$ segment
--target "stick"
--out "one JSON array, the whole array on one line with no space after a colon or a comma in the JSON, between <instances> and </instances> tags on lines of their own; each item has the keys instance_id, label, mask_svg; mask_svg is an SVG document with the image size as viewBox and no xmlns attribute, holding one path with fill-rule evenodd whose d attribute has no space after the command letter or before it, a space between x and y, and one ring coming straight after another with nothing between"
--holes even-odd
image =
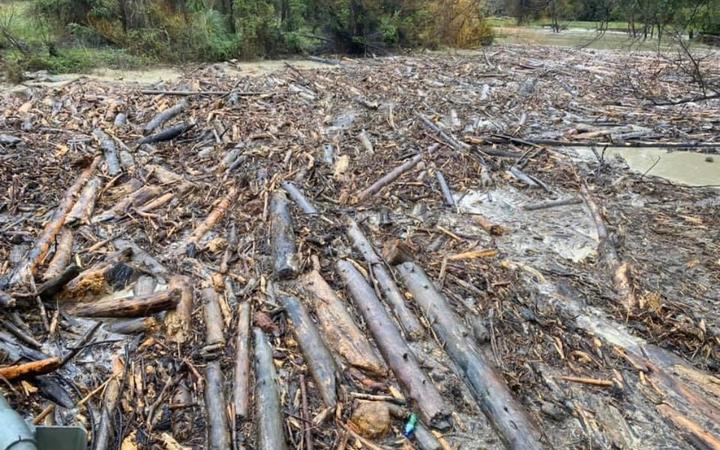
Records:
<instances>
[{"instance_id":1,"label":"stick","mask_svg":"<svg viewBox=\"0 0 720 450\"><path fill-rule=\"evenodd\" d=\"M388 315L373 289L351 263L345 260L339 260L336 265L336 269L352 296L384 358L409 397L415 402L424 420L429 424L434 425L448 417L448 413L442 397L433 383L421 369L413 353Z\"/></svg>"},{"instance_id":2,"label":"stick","mask_svg":"<svg viewBox=\"0 0 720 450\"><path fill-rule=\"evenodd\" d=\"M456 205L454 198L450 189L442 172L436 169L436 178L441 189L444 198L447 205L451 207L455 207Z\"/></svg>"},{"instance_id":3,"label":"stick","mask_svg":"<svg viewBox=\"0 0 720 450\"><path fill-rule=\"evenodd\" d=\"M47 281L60 275L65 269L69 263L72 255L73 238L73 234L70 230L63 228L57 242L55 253L46 270L43 276L43 280Z\"/></svg>"},{"instance_id":4,"label":"stick","mask_svg":"<svg viewBox=\"0 0 720 450\"><path fill-rule=\"evenodd\" d=\"M284 424L279 397L276 384L276 377L271 348L264 333L258 328L254 328L255 348L256 392L257 445L258 450L287 450L284 432Z\"/></svg>"},{"instance_id":5,"label":"stick","mask_svg":"<svg viewBox=\"0 0 720 450\"><path fill-rule=\"evenodd\" d=\"M106 162L108 173L111 177L118 175L122 171L118 157L115 141L103 131L98 128L93 131L93 135L100 143Z\"/></svg>"},{"instance_id":6,"label":"stick","mask_svg":"<svg viewBox=\"0 0 720 450\"><path fill-rule=\"evenodd\" d=\"M93 213L97 196L102 183L100 179L94 176L86 185L76 203L68 215L66 220L66 224L71 225L78 223L87 223L92 215Z\"/></svg>"},{"instance_id":7,"label":"stick","mask_svg":"<svg viewBox=\"0 0 720 450\"><path fill-rule=\"evenodd\" d=\"M60 358L55 357L45 359L11 366L0 367L0 379L4 378L9 381L30 376L34 376L49 373L57 369L60 365Z\"/></svg>"},{"instance_id":8,"label":"stick","mask_svg":"<svg viewBox=\"0 0 720 450\"><path fill-rule=\"evenodd\" d=\"M558 376L557 378L565 381L578 383L596 386L605 387L612 387L614 382L607 380L589 378L570 376Z\"/></svg>"},{"instance_id":9,"label":"stick","mask_svg":"<svg viewBox=\"0 0 720 450\"><path fill-rule=\"evenodd\" d=\"M305 214L311 215L318 214L318 210L314 206L301 191L301 190L292 183L287 181L281 183L282 188L289 194L291 199L298 205Z\"/></svg>"},{"instance_id":10,"label":"stick","mask_svg":"<svg viewBox=\"0 0 720 450\"><path fill-rule=\"evenodd\" d=\"M311 419L310 415L308 411L308 407L307 392L305 380L305 376L301 374L300 377L300 386L302 401L302 417L303 419L302 424L304 432L305 441L307 450L313 450L312 428L310 427Z\"/></svg>"},{"instance_id":11,"label":"stick","mask_svg":"<svg viewBox=\"0 0 720 450\"><path fill-rule=\"evenodd\" d=\"M522 207L526 210L532 211L552 208L562 206L574 205L583 203L583 199L576 197L569 197L571 198L553 200L535 203L533 204L526 204Z\"/></svg>"},{"instance_id":12,"label":"stick","mask_svg":"<svg viewBox=\"0 0 720 450\"><path fill-rule=\"evenodd\" d=\"M153 314L160 311L164 311L175 307L179 301L180 297L180 290L168 290L144 296L138 296L121 299L102 300L94 303L77 305L69 310L73 314L82 317L142 317Z\"/></svg>"},{"instance_id":13,"label":"stick","mask_svg":"<svg viewBox=\"0 0 720 450\"><path fill-rule=\"evenodd\" d=\"M236 348L234 387L234 394L233 398L235 407L235 415L242 420L248 417L249 407L250 351L250 327L251 305L248 301L239 305L238 310L238 330Z\"/></svg>"},{"instance_id":14,"label":"stick","mask_svg":"<svg viewBox=\"0 0 720 450\"><path fill-rule=\"evenodd\" d=\"M383 188L411 169L422 160L422 153L419 153L392 170L374 183L369 187L362 191L358 195L358 201L362 201L371 196L379 192Z\"/></svg>"},{"instance_id":15,"label":"stick","mask_svg":"<svg viewBox=\"0 0 720 450\"><path fill-rule=\"evenodd\" d=\"M205 370L205 400L209 434L209 448L213 450L229 450L231 447L223 388L223 379L220 361L216 360L208 363Z\"/></svg>"},{"instance_id":16,"label":"stick","mask_svg":"<svg viewBox=\"0 0 720 450\"><path fill-rule=\"evenodd\" d=\"M334 409L337 403L336 387L336 368L332 356L325 345L318 331L304 307L296 297L281 297L281 302L293 326L293 330L321 397L326 406Z\"/></svg>"},{"instance_id":17,"label":"stick","mask_svg":"<svg viewBox=\"0 0 720 450\"><path fill-rule=\"evenodd\" d=\"M419 306L423 309L435 332L443 344L446 351L462 375L479 405L508 447L514 449L540 449L544 447L538 439L539 434L521 406L512 396L508 388L494 369L466 336L471 336L470 332L463 327L445 298L439 293L420 267L411 262L398 266L401 278Z\"/></svg>"},{"instance_id":18,"label":"stick","mask_svg":"<svg viewBox=\"0 0 720 450\"><path fill-rule=\"evenodd\" d=\"M113 432L113 413L117 405L125 371L125 366L122 360L116 355L112 358L113 375L110 382L107 385L104 392L103 404L100 422L96 436L96 441L94 450L106 450L113 447L110 439Z\"/></svg>"},{"instance_id":19,"label":"stick","mask_svg":"<svg viewBox=\"0 0 720 450\"><path fill-rule=\"evenodd\" d=\"M418 113L417 116L421 121L426 128L427 128L447 143L449 146L457 151L467 150L470 149L470 145L460 141L456 138L448 133L444 131L432 122L432 120L420 113Z\"/></svg>"},{"instance_id":20,"label":"stick","mask_svg":"<svg viewBox=\"0 0 720 450\"><path fill-rule=\"evenodd\" d=\"M162 111L154 116L145 126L143 130L146 135L150 133L161 126L165 123L184 111L187 106L188 106L186 101L181 101L175 105Z\"/></svg>"},{"instance_id":21,"label":"stick","mask_svg":"<svg viewBox=\"0 0 720 450\"><path fill-rule=\"evenodd\" d=\"M274 191L270 204L270 236L274 265L274 272L277 278L282 279L286 279L294 277L297 273L299 269L296 253L295 239L292 222L285 194L280 191Z\"/></svg>"},{"instance_id":22,"label":"stick","mask_svg":"<svg viewBox=\"0 0 720 450\"><path fill-rule=\"evenodd\" d=\"M257 96L270 95L273 93L267 92L250 92L228 91L214 91L210 90L206 91L173 90L172 90L141 90L140 93L146 95L156 95L179 96L226 96L232 94L240 96Z\"/></svg>"}]
</instances>

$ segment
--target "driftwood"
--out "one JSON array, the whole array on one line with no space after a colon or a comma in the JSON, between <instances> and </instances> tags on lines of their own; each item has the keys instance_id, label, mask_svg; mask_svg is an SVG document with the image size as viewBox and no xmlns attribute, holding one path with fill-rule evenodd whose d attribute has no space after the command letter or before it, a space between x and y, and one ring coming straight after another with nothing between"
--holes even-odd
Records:
<instances>
[{"instance_id":1,"label":"driftwood","mask_svg":"<svg viewBox=\"0 0 720 450\"><path fill-rule=\"evenodd\" d=\"M102 130L98 128L93 131L93 135L99 142L103 152L106 162L107 169L110 176L115 176L121 172L121 169L116 146L115 141Z\"/></svg>"},{"instance_id":2,"label":"driftwood","mask_svg":"<svg viewBox=\"0 0 720 450\"><path fill-rule=\"evenodd\" d=\"M140 213L147 213L163 206L169 202L175 197L175 193L169 192L164 194L157 198L148 202L136 210Z\"/></svg>"},{"instance_id":3,"label":"driftwood","mask_svg":"<svg viewBox=\"0 0 720 450\"><path fill-rule=\"evenodd\" d=\"M234 376L234 393L233 400L235 408L235 416L244 419L249 417L250 354L250 338L251 306L249 302L243 302L238 307L238 327L236 343L235 371Z\"/></svg>"},{"instance_id":4,"label":"driftwood","mask_svg":"<svg viewBox=\"0 0 720 450\"><path fill-rule=\"evenodd\" d=\"M326 342L335 352L343 357L351 365L378 375L384 375L388 372L386 366L376 354L370 343L354 322L345 306L332 289L317 271L312 271L299 279L299 284L312 300L313 307Z\"/></svg>"},{"instance_id":5,"label":"driftwood","mask_svg":"<svg viewBox=\"0 0 720 450\"><path fill-rule=\"evenodd\" d=\"M113 432L113 413L118 403L121 392L121 388L125 371L125 366L122 360L118 356L114 356L112 362L112 367L113 371L112 378L105 387L100 421L96 436L95 445L94 450L104 450L114 448L114 444L111 440Z\"/></svg>"},{"instance_id":6,"label":"driftwood","mask_svg":"<svg viewBox=\"0 0 720 450\"><path fill-rule=\"evenodd\" d=\"M88 222L93 213L97 196L102 183L100 179L94 176L86 185L76 203L68 215L66 220L66 224L71 225Z\"/></svg>"},{"instance_id":7,"label":"driftwood","mask_svg":"<svg viewBox=\"0 0 720 450\"><path fill-rule=\"evenodd\" d=\"M422 153L418 153L418 154L409 159L399 166L398 166L382 177L370 186L358 194L358 201L362 201L371 196L376 194L383 188L398 178L403 174L418 164L423 158Z\"/></svg>"},{"instance_id":8,"label":"driftwood","mask_svg":"<svg viewBox=\"0 0 720 450\"><path fill-rule=\"evenodd\" d=\"M42 299L47 300L51 299L58 293L72 280L79 275L80 271L79 267L73 264L68 266L59 274L54 277L49 279L39 286L37 290L38 294Z\"/></svg>"},{"instance_id":9,"label":"driftwood","mask_svg":"<svg viewBox=\"0 0 720 450\"><path fill-rule=\"evenodd\" d=\"M137 143L138 147L145 144L149 144L171 140L181 135L194 128L195 124L182 122L182 123L177 124L161 130L158 133L147 136L141 139Z\"/></svg>"},{"instance_id":10,"label":"driftwood","mask_svg":"<svg viewBox=\"0 0 720 450\"><path fill-rule=\"evenodd\" d=\"M93 217L91 220L92 223L96 223L118 219L124 216L130 207L140 207L161 194L161 188L158 186L151 185L141 187L122 199L110 209Z\"/></svg>"},{"instance_id":11,"label":"driftwood","mask_svg":"<svg viewBox=\"0 0 720 450\"><path fill-rule=\"evenodd\" d=\"M15 306L16 304L16 300L11 296L3 291L0 290L0 308L11 308Z\"/></svg>"},{"instance_id":12,"label":"driftwood","mask_svg":"<svg viewBox=\"0 0 720 450\"><path fill-rule=\"evenodd\" d=\"M437 180L444 198L447 205L452 207L456 206L454 198L446 180L442 172L437 169L435 172Z\"/></svg>"},{"instance_id":13,"label":"driftwood","mask_svg":"<svg viewBox=\"0 0 720 450\"><path fill-rule=\"evenodd\" d=\"M66 219L66 215L73 205L76 197L83 187L88 181L97 167L100 161L100 157L96 157L90 165L78 177L75 182L66 192L52 216L50 220L46 225L34 245L23 258L21 262L17 265L10 277L10 286L22 283L29 282L30 278L34 276L37 266L46 256L52 243L64 224Z\"/></svg>"},{"instance_id":14,"label":"driftwood","mask_svg":"<svg viewBox=\"0 0 720 450\"><path fill-rule=\"evenodd\" d=\"M296 297L282 297L281 301L286 313L292 322L294 333L307 363L321 397L327 407L334 408L337 403L336 368L332 356L326 347L315 325L304 307Z\"/></svg>"},{"instance_id":15,"label":"driftwood","mask_svg":"<svg viewBox=\"0 0 720 450\"><path fill-rule=\"evenodd\" d=\"M65 269L71 260L73 243L73 232L67 229L62 229L58 238L55 253L43 275L43 280L48 280L59 276Z\"/></svg>"},{"instance_id":16,"label":"driftwood","mask_svg":"<svg viewBox=\"0 0 720 450\"><path fill-rule=\"evenodd\" d=\"M281 279L293 278L297 273L299 269L296 253L295 239L293 228L292 220L288 206L287 199L284 193L280 191L275 191L272 196L270 207L270 235L274 266L274 272L277 277Z\"/></svg>"},{"instance_id":17,"label":"driftwood","mask_svg":"<svg viewBox=\"0 0 720 450\"><path fill-rule=\"evenodd\" d=\"M112 288L122 288L136 276L135 270L125 264L131 254L131 250L127 249L112 254L104 261L102 261L80 273L78 276L70 280L58 294L57 300L64 302L79 302L91 300L101 297L112 292Z\"/></svg>"},{"instance_id":18,"label":"driftwood","mask_svg":"<svg viewBox=\"0 0 720 450\"><path fill-rule=\"evenodd\" d=\"M162 185L174 185L179 193L183 193L193 187L193 184L184 177L168 169L161 165L147 165L145 167L150 175L151 173Z\"/></svg>"},{"instance_id":19,"label":"driftwood","mask_svg":"<svg viewBox=\"0 0 720 450\"><path fill-rule=\"evenodd\" d=\"M523 205L523 209L531 211L538 210L546 209L563 206L582 204L583 200L574 196L569 198L561 199L539 202L531 204L527 204Z\"/></svg>"},{"instance_id":20,"label":"driftwood","mask_svg":"<svg viewBox=\"0 0 720 450\"><path fill-rule=\"evenodd\" d=\"M231 449L230 436L228 429L226 406L223 389L224 385L220 361L212 361L207 364L205 371L205 402L208 427L208 436L209 444L208 448L214 450L226 450Z\"/></svg>"},{"instance_id":21,"label":"driftwood","mask_svg":"<svg viewBox=\"0 0 720 450\"><path fill-rule=\"evenodd\" d=\"M415 263L405 263L398 266L402 280L428 318L437 336L444 346L446 351L467 383L481 408L510 449L544 449L539 440L539 434L521 406L512 396L509 390L496 371L470 341L471 333L464 328L445 298L438 292L433 283Z\"/></svg>"},{"instance_id":22,"label":"driftwood","mask_svg":"<svg viewBox=\"0 0 720 450\"><path fill-rule=\"evenodd\" d=\"M114 247L121 251L127 251L131 252L131 260L135 263L147 267L153 275L166 275L169 273L168 269L134 242L126 239L113 239L112 242Z\"/></svg>"},{"instance_id":23,"label":"driftwood","mask_svg":"<svg viewBox=\"0 0 720 450\"><path fill-rule=\"evenodd\" d=\"M172 341L179 343L184 343L189 338L192 322L193 298L193 291L188 278L180 275L176 275L169 279L168 290L178 290L180 297L175 309L167 313L164 321L166 332Z\"/></svg>"},{"instance_id":24,"label":"driftwood","mask_svg":"<svg viewBox=\"0 0 720 450\"><path fill-rule=\"evenodd\" d=\"M337 270L352 296L384 358L400 384L417 406L424 421L434 426L447 418L448 412L441 396L434 384L421 369L415 356L388 315L373 289L364 278L350 262L340 259L337 263Z\"/></svg>"},{"instance_id":25,"label":"driftwood","mask_svg":"<svg viewBox=\"0 0 720 450\"><path fill-rule=\"evenodd\" d=\"M720 142L700 142L696 141L678 142L662 142L626 141L619 142L597 141L579 141L559 140L536 138L519 138L511 136L497 134L484 137L470 136L465 136L464 140L472 144L501 144L510 142L518 144L540 147L546 146L549 147L598 147L596 148L611 147L642 148L720 148Z\"/></svg>"},{"instance_id":26,"label":"driftwood","mask_svg":"<svg viewBox=\"0 0 720 450\"><path fill-rule=\"evenodd\" d=\"M448 145L455 150L458 151L468 150L470 147L470 145L460 141L449 133L444 131L440 127L433 123L431 119L427 117L422 114L418 113L417 115L420 120L425 127L435 134L444 141Z\"/></svg>"},{"instance_id":27,"label":"driftwood","mask_svg":"<svg viewBox=\"0 0 720 450\"><path fill-rule=\"evenodd\" d=\"M56 357L49 358L11 366L0 367L0 379L4 379L9 381L30 376L33 376L45 374L52 372L57 369L60 365L61 360Z\"/></svg>"},{"instance_id":28,"label":"driftwood","mask_svg":"<svg viewBox=\"0 0 720 450\"><path fill-rule=\"evenodd\" d=\"M255 353L256 393L255 397L257 428L257 450L287 450L284 431L284 421L281 408L280 398L277 390L275 368L273 362L272 349L265 335L261 329L254 327Z\"/></svg>"},{"instance_id":29,"label":"driftwood","mask_svg":"<svg viewBox=\"0 0 720 450\"><path fill-rule=\"evenodd\" d=\"M421 337L424 333L424 329L415 316L409 309L405 303L405 299L396 284L392 276L356 222L352 219L348 219L346 232L353 245L362 255L365 260L368 264L380 287L385 298L402 328L410 339L415 339Z\"/></svg>"},{"instance_id":30,"label":"driftwood","mask_svg":"<svg viewBox=\"0 0 720 450\"><path fill-rule=\"evenodd\" d=\"M179 301L180 297L180 290L168 290L148 295L119 299L102 300L93 303L81 304L69 309L70 313L82 317L143 317L158 312L168 310L175 307Z\"/></svg>"},{"instance_id":31,"label":"driftwood","mask_svg":"<svg viewBox=\"0 0 720 450\"><path fill-rule=\"evenodd\" d=\"M140 318L122 319L106 324L103 328L107 331L112 333L128 335L137 334L147 332L152 332L158 330L159 326L158 321L153 317L138 317Z\"/></svg>"},{"instance_id":32,"label":"driftwood","mask_svg":"<svg viewBox=\"0 0 720 450\"><path fill-rule=\"evenodd\" d=\"M393 239L386 241L383 245L382 254L385 261L391 265L396 265L405 262L410 262L414 260L413 251L408 245L397 239Z\"/></svg>"},{"instance_id":33,"label":"driftwood","mask_svg":"<svg viewBox=\"0 0 720 450\"><path fill-rule=\"evenodd\" d=\"M146 90L141 90L140 93L147 95L185 96L227 96L231 95L244 96L259 96L272 95L272 92L244 92L232 90L233 91L214 91L210 90L202 91L178 90L160 90L148 89Z\"/></svg>"},{"instance_id":34,"label":"driftwood","mask_svg":"<svg viewBox=\"0 0 720 450\"><path fill-rule=\"evenodd\" d=\"M236 200L238 195L238 190L234 185L228 192L226 196L221 199L208 215L183 242L178 249L179 252L189 251L192 254L198 246L199 242L205 235L209 231L217 225L227 213L230 208Z\"/></svg>"},{"instance_id":35,"label":"driftwood","mask_svg":"<svg viewBox=\"0 0 720 450\"><path fill-rule=\"evenodd\" d=\"M152 132L156 129L160 127L166 122L170 120L178 115L184 111L188 107L187 102L183 101L171 107L166 109L161 112L157 114L147 123L143 129L144 133L147 134Z\"/></svg>"},{"instance_id":36,"label":"driftwood","mask_svg":"<svg viewBox=\"0 0 720 450\"><path fill-rule=\"evenodd\" d=\"M314 206L301 191L299 188L292 183L285 180L281 185L283 189L287 192L290 197L300 208L305 214L313 215L318 214L318 210Z\"/></svg>"},{"instance_id":37,"label":"driftwood","mask_svg":"<svg viewBox=\"0 0 720 450\"><path fill-rule=\"evenodd\" d=\"M218 299L218 295L212 287L202 289L201 293L204 303L206 334L206 348L212 347L215 350L223 348L225 343L223 318Z\"/></svg>"}]
</instances>

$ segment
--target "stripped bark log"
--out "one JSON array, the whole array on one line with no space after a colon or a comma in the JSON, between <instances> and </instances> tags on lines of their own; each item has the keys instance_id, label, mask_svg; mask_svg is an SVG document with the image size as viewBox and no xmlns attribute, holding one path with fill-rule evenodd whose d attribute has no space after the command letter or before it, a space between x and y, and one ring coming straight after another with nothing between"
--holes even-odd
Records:
<instances>
[{"instance_id":1,"label":"stripped bark log","mask_svg":"<svg viewBox=\"0 0 720 450\"><path fill-rule=\"evenodd\" d=\"M334 409L337 403L336 368L332 356L326 347L315 325L304 307L296 297L282 297L281 301L286 313L292 322L293 330L321 397L326 406Z\"/></svg>"},{"instance_id":2,"label":"stripped bark log","mask_svg":"<svg viewBox=\"0 0 720 450\"><path fill-rule=\"evenodd\" d=\"M369 197L378 193L383 188L417 165L423 158L422 153L418 153L418 154L398 166L382 177L370 186L358 194L358 201L362 201Z\"/></svg>"},{"instance_id":3,"label":"stripped bark log","mask_svg":"<svg viewBox=\"0 0 720 450\"><path fill-rule=\"evenodd\" d=\"M94 303L82 304L70 308L69 313L82 317L143 317L158 312L167 310L173 308L178 304L180 297L180 290L168 290L144 296L139 296L121 299L102 300Z\"/></svg>"},{"instance_id":4,"label":"stripped bark log","mask_svg":"<svg viewBox=\"0 0 720 450\"><path fill-rule=\"evenodd\" d=\"M79 267L73 264L64 269L61 273L53 278L49 279L39 286L37 291L39 296L44 300L50 300L58 293L72 280L79 275L80 271Z\"/></svg>"},{"instance_id":5,"label":"stripped bark log","mask_svg":"<svg viewBox=\"0 0 720 450\"><path fill-rule=\"evenodd\" d=\"M282 188L288 193L290 197L300 208L305 214L311 215L318 214L318 211L315 207L310 201L302 192L299 188L292 183L287 181L281 183Z\"/></svg>"},{"instance_id":6,"label":"stripped bark log","mask_svg":"<svg viewBox=\"0 0 720 450\"><path fill-rule=\"evenodd\" d=\"M68 215L66 221L66 225L74 225L88 222L93 213L97 196L102 183L100 179L94 176L86 185L76 203Z\"/></svg>"},{"instance_id":7,"label":"stripped bark log","mask_svg":"<svg viewBox=\"0 0 720 450\"><path fill-rule=\"evenodd\" d=\"M415 403L424 421L433 426L447 418L448 412L440 394L437 389L420 367L412 351L405 342L370 285L350 262L343 260L339 260L336 266L337 270L351 294L384 358L395 375L400 384Z\"/></svg>"},{"instance_id":8,"label":"stripped bark log","mask_svg":"<svg viewBox=\"0 0 720 450\"><path fill-rule=\"evenodd\" d=\"M183 193L193 187L194 185L184 177L160 165L147 165L145 167L149 173L153 175L162 185L171 185L176 186L179 193Z\"/></svg>"},{"instance_id":9,"label":"stripped bark log","mask_svg":"<svg viewBox=\"0 0 720 450\"><path fill-rule=\"evenodd\" d=\"M346 233L356 250L360 252L367 263L381 288L383 294L386 300L389 304L395 316L409 339L416 339L422 336L424 333L423 327L415 316L408 308L403 297L392 276L356 222L352 219L348 219Z\"/></svg>"},{"instance_id":10,"label":"stripped bark log","mask_svg":"<svg viewBox=\"0 0 720 450\"><path fill-rule=\"evenodd\" d=\"M144 186L134 192L128 196L122 199L110 209L95 216L91 219L91 223L96 223L118 219L124 216L130 207L139 207L144 205L156 197L161 194L161 188L157 186L151 185L149 186Z\"/></svg>"},{"instance_id":11,"label":"stripped bark log","mask_svg":"<svg viewBox=\"0 0 720 450\"><path fill-rule=\"evenodd\" d=\"M121 168L115 143L113 139L102 130L98 128L93 131L93 135L99 142L103 152L106 162L108 173L111 177L118 175L121 171Z\"/></svg>"},{"instance_id":12,"label":"stripped bark log","mask_svg":"<svg viewBox=\"0 0 720 450\"><path fill-rule=\"evenodd\" d=\"M11 275L9 281L11 286L29 282L30 278L34 276L37 266L46 256L52 243L64 224L68 212L74 204L75 198L90 178L100 162L100 157L96 157L90 165L78 177L72 186L68 189L55 210L50 220L46 225L33 246L23 258Z\"/></svg>"},{"instance_id":13,"label":"stripped bark log","mask_svg":"<svg viewBox=\"0 0 720 450\"><path fill-rule=\"evenodd\" d=\"M404 283L427 316L446 351L469 386L479 405L508 447L515 449L540 449L544 448L539 439L539 434L520 404L515 400L507 387L495 370L475 347L466 336L471 336L470 332L463 327L447 301L438 291L419 266L412 263L405 263L399 266L399 271Z\"/></svg>"},{"instance_id":14,"label":"stripped bark log","mask_svg":"<svg viewBox=\"0 0 720 450\"><path fill-rule=\"evenodd\" d=\"M21 378L45 374L49 373L57 369L60 365L61 360L56 357L49 358L11 366L0 367L0 379L4 379L10 381Z\"/></svg>"},{"instance_id":15,"label":"stripped bark log","mask_svg":"<svg viewBox=\"0 0 720 450\"><path fill-rule=\"evenodd\" d=\"M177 124L161 130L155 134L147 136L139 140L136 145L138 147L145 144L149 144L171 140L181 135L195 127L195 123L187 123L183 122L178 124Z\"/></svg>"},{"instance_id":16,"label":"stripped bark log","mask_svg":"<svg viewBox=\"0 0 720 450\"><path fill-rule=\"evenodd\" d=\"M64 228L60 233L57 243L55 253L46 270L43 276L43 280L47 281L60 275L65 269L69 263L72 257L73 233L68 229Z\"/></svg>"},{"instance_id":17,"label":"stripped bark log","mask_svg":"<svg viewBox=\"0 0 720 450\"><path fill-rule=\"evenodd\" d=\"M168 289L172 291L175 290L179 291L180 298L175 310L169 311L166 316L164 322L167 334L171 341L182 344L187 341L191 329L193 302L193 292L188 278L181 275L176 275L170 278Z\"/></svg>"},{"instance_id":18,"label":"stripped bark log","mask_svg":"<svg viewBox=\"0 0 720 450\"><path fill-rule=\"evenodd\" d=\"M191 254L195 252L199 242L205 235L209 231L217 225L222 219L236 200L238 195L238 190L236 186L231 187L226 196L221 199L201 224L197 226L193 232L183 242L178 249L180 253L187 251Z\"/></svg>"},{"instance_id":19,"label":"stripped bark log","mask_svg":"<svg viewBox=\"0 0 720 450\"><path fill-rule=\"evenodd\" d=\"M209 448L213 450L227 450L231 449L230 438L223 387L224 386L220 361L215 360L208 363L205 372L205 401L208 429Z\"/></svg>"},{"instance_id":20,"label":"stripped bark log","mask_svg":"<svg viewBox=\"0 0 720 450\"><path fill-rule=\"evenodd\" d=\"M277 278L282 279L286 279L294 277L297 273L299 269L296 253L295 239L292 221L285 194L280 191L275 191L272 196L270 207L270 237L273 256L274 268L274 272Z\"/></svg>"},{"instance_id":21,"label":"stripped bark log","mask_svg":"<svg viewBox=\"0 0 720 450\"><path fill-rule=\"evenodd\" d=\"M101 416L97 432L94 450L106 450L114 447L111 437L113 433L113 414L119 400L125 369L123 361L117 355L112 358L112 367L113 371L112 378L105 387Z\"/></svg>"},{"instance_id":22,"label":"stripped bark log","mask_svg":"<svg viewBox=\"0 0 720 450\"><path fill-rule=\"evenodd\" d=\"M206 347L222 348L225 343L223 318L218 299L218 295L212 287L204 289L201 293L204 303L206 334Z\"/></svg>"},{"instance_id":23,"label":"stripped bark log","mask_svg":"<svg viewBox=\"0 0 720 450\"><path fill-rule=\"evenodd\" d=\"M145 134L150 133L161 126L166 122L170 120L178 115L184 111L188 105L186 101L181 101L175 105L162 111L154 116L145 126L143 130Z\"/></svg>"},{"instance_id":24,"label":"stripped bark log","mask_svg":"<svg viewBox=\"0 0 720 450\"><path fill-rule=\"evenodd\" d=\"M299 285L308 295L312 300L315 313L319 321L321 330L325 338L325 342L338 354L342 356L351 365L378 375L383 375L387 374L387 368L353 320L345 306L332 289L317 271L312 271L299 279Z\"/></svg>"},{"instance_id":25,"label":"stripped bark log","mask_svg":"<svg viewBox=\"0 0 720 450\"><path fill-rule=\"evenodd\" d=\"M236 345L236 349L234 381L234 394L233 398L235 409L235 415L242 420L249 417L249 389L250 367L250 338L251 306L249 302L244 302L239 305L238 310L238 327Z\"/></svg>"},{"instance_id":26,"label":"stripped bark log","mask_svg":"<svg viewBox=\"0 0 720 450\"><path fill-rule=\"evenodd\" d=\"M169 202L176 197L174 193L169 192L155 199L148 202L137 210L140 213L148 213L153 210L154 210L163 206Z\"/></svg>"},{"instance_id":27,"label":"stripped bark log","mask_svg":"<svg viewBox=\"0 0 720 450\"><path fill-rule=\"evenodd\" d=\"M445 178L442 172L438 170L436 170L435 174L442 193L444 198L447 205L453 207L456 205L454 198Z\"/></svg>"},{"instance_id":28,"label":"stripped bark log","mask_svg":"<svg viewBox=\"0 0 720 450\"><path fill-rule=\"evenodd\" d=\"M287 450L284 432L284 423L281 406L276 384L276 377L271 347L265 335L261 329L254 327L255 351L256 392L257 444L258 450Z\"/></svg>"}]
</instances>

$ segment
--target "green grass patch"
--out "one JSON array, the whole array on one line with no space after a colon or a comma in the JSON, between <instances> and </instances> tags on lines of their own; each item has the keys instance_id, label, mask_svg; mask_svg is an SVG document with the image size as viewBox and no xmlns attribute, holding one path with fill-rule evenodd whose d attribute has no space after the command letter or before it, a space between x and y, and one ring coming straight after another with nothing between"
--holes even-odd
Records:
<instances>
[{"instance_id":1,"label":"green grass patch","mask_svg":"<svg viewBox=\"0 0 720 450\"><path fill-rule=\"evenodd\" d=\"M10 50L5 52L3 57L9 66L21 68L25 71L31 71L46 70L51 73L83 73L99 67L125 70L146 67L150 61L146 58L132 55L121 49L103 48L68 47L59 49L57 56L52 56L46 53L42 54L35 52L27 55L17 50Z\"/></svg>"}]
</instances>

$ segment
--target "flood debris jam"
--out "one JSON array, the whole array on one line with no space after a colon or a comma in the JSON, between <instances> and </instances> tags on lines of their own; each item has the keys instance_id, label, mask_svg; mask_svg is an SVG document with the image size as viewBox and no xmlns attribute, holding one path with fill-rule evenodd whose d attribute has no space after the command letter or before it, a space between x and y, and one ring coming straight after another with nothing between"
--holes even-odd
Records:
<instances>
[{"instance_id":1,"label":"flood debris jam","mask_svg":"<svg viewBox=\"0 0 720 450\"><path fill-rule=\"evenodd\" d=\"M669 63L653 54L507 46L476 53L335 61L324 70L301 69L289 63L270 73L249 78L208 65L166 84L138 87L88 79L6 93L0 125L0 340L2 392L16 410L37 423L83 426L94 448L379 449L720 448L720 190L711 186L686 186L628 168L623 161L604 152L605 147L649 147L700 153L720 185L720 100L659 106L621 88L625 76ZM692 81L670 70L647 87L676 99L698 95Z\"/></svg>"}]
</instances>

